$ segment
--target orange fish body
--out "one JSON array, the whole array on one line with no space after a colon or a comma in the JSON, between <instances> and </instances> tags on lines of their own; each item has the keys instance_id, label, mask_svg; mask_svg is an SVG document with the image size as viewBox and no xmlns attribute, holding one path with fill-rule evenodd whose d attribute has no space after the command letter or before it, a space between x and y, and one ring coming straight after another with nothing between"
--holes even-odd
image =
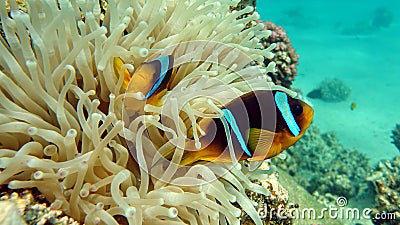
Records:
<instances>
[{"instance_id":1,"label":"orange fish body","mask_svg":"<svg viewBox=\"0 0 400 225\"><path fill-rule=\"evenodd\" d=\"M246 140L246 146L250 152L250 155L244 154L243 149L235 136L234 132L231 132L232 141L235 154L239 160L257 161L271 158L279 154L299 140L311 123L313 116L313 109L308 104L301 100L288 97L287 102L293 116L295 122L299 128L299 132L294 135L288 126L286 121L280 109L276 106L276 102L272 100L277 91L255 91L241 97L233 101L225 107L232 111L236 118L242 118L241 120L237 120L238 126ZM230 162L232 161L223 125L218 119L208 119L199 124L206 133L211 133L210 137L206 135L200 139L202 149L185 152L181 165L188 165L199 161ZM234 110L241 110L242 112L238 113Z\"/></svg>"},{"instance_id":2,"label":"orange fish body","mask_svg":"<svg viewBox=\"0 0 400 225\"><path fill-rule=\"evenodd\" d=\"M173 57L170 55L166 56L163 56L149 62L145 62L140 65L131 77L127 69L123 72L124 80L122 86L126 91L126 94L133 96L125 99L125 106L128 113L133 114L143 115L145 111L143 111L145 104L150 104L156 106L161 106L162 104L161 99L167 91L166 86L167 85L172 73ZM123 63L120 58L115 58L114 63L116 73L121 70Z\"/></svg>"}]
</instances>

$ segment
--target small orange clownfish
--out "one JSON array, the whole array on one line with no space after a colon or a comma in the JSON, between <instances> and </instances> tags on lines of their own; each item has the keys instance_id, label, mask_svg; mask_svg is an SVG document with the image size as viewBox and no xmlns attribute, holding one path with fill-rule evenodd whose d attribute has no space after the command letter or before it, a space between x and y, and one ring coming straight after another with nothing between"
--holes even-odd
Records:
<instances>
[{"instance_id":1,"label":"small orange clownfish","mask_svg":"<svg viewBox=\"0 0 400 225\"><path fill-rule=\"evenodd\" d=\"M126 98L126 106L130 107L125 109L141 115L144 115L143 109L145 104L149 104L157 106L161 106L161 99L165 94L167 90L167 84L171 77L173 64L174 60L172 55L165 55L167 56L162 56L151 61L142 63L131 77L128 70L124 70L124 77L123 88L127 90L127 94L131 94L134 98ZM114 58L115 73L121 70L123 63L120 58Z\"/></svg>"}]
</instances>

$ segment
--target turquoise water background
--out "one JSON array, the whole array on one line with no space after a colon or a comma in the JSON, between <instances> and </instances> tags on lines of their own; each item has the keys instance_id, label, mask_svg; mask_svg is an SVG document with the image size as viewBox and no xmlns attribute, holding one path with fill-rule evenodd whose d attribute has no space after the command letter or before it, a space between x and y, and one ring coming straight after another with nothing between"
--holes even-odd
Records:
<instances>
[{"instance_id":1,"label":"turquoise water background","mask_svg":"<svg viewBox=\"0 0 400 225\"><path fill-rule=\"evenodd\" d=\"M320 128L322 132L336 131L339 141L347 148L355 148L367 155L372 166L382 159L390 159L400 154L399 150L391 143L391 133L396 123L400 123L400 20L400 15L396 9L400 8L400 1L314 1L257 1L257 10L260 14L262 20L267 20L285 28L292 43L300 57L300 61L294 87L299 88L306 94L318 86L320 82L326 78L338 78L342 80L352 89L350 97L345 101L337 103L331 103L316 99L312 100L315 111L313 124ZM390 14L393 19L389 21L379 21L382 17L382 12ZM357 107L353 112L350 108L351 102L357 102Z\"/></svg>"}]
</instances>

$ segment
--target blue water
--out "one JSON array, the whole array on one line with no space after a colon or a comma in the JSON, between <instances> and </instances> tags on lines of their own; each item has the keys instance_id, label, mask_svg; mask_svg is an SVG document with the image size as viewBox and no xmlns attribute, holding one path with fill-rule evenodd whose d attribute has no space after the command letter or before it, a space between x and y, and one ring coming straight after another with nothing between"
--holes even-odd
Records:
<instances>
[{"instance_id":1,"label":"blue water","mask_svg":"<svg viewBox=\"0 0 400 225\"><path fill-rule=\"evenodd\" d=\"M299 1L257 1L257 11L261 14L261 19L271 21L285 28L290 39L300 57L300 62L294 86L307 93L317 87L320 82L326 78L338 78L343 80L352 90L350 97L345 102L335 103L330 103L317 99L312 101L315 111L314 125L318 126L322 132L331 131L336 131L340 142L347 148L355 148L367 155L372 165L383 159L390 159L400 154L399 150L391 143L391 133L396 123L400 123L399 85L400 81L400 15L396 9L400 7L400 1L322 1L318 0L298 2ZM387 21L383 20L382 13L392 16L392 20ZM350 110L351 102L356 102L357 106L354 111Z\"/></svg>"}]
</instances>

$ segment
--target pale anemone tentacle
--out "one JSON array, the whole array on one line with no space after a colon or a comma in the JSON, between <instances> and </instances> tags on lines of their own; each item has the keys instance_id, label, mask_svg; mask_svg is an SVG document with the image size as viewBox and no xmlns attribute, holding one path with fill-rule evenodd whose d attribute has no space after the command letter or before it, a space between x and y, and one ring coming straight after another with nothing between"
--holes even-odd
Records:
<instances>
[{"instance_id":1,"label":"pale anemone tentacle","mask_svg":"<svg viewBox=\"0 0 400 225\"><path fill-rule=\"evenodd\" d=\"M190 130L197 149L200 139L205 133L198 123L204 119L224 119L219 108L234 99L253 90L280 90L293 97L295 93L274 85L264 74L274 71L275 63L270 63L265 69L251 64L251 59L260 62L266 57L271 58L274 45L260 51L258 40L269 36L270 31L262 31L263 25L257 25L244 29L247 23L260 16L256 13L244 19L236 19L253 11L251 7L231 12L228 8L235 7L239 0L220 0L202 1L198 0L122 1L110 0L102 23L99 1L84 1L64 0L54 1L28 0L28 13L19 12L16 0L9 0L11 12L6 11L5 1L0 1L0 13L4 37L0 35L0 169L0 184L8 184L9 189L37 187L51 203L51 209L59 209L78 220L87 224L117 224L116 215L123 215L130 224L238 224L241 208L254 218L254 209L251 201L244 196L247 189L267 196L267 190L255 185L248 177L256 179L260 175L237 162L230 147L233 164L213 163L194 167L188 170L180 170L179 164L183 157L186 139ZM123 120L124 80L125 71L133 72L150 56L152 60L161 51L163 55L171 54L176 58L175 73L168 84L168 91L161 101L166 108L147 104L143 110L150 115L140 116L130 123ZM141 143L141 151L136 160L129 158L132 149L128 148L128 142ZM157 164L163 154L172 151L171 164ZM114 66L115 57L120 57L124 65L117 72ZM162 121L165 114L174 121ZM179 43L183 46L175 48L170 47ZM190 41L200 41L194 46ZM147 129L154 129L147 136Z\"/></svg>"}]
</instances>

